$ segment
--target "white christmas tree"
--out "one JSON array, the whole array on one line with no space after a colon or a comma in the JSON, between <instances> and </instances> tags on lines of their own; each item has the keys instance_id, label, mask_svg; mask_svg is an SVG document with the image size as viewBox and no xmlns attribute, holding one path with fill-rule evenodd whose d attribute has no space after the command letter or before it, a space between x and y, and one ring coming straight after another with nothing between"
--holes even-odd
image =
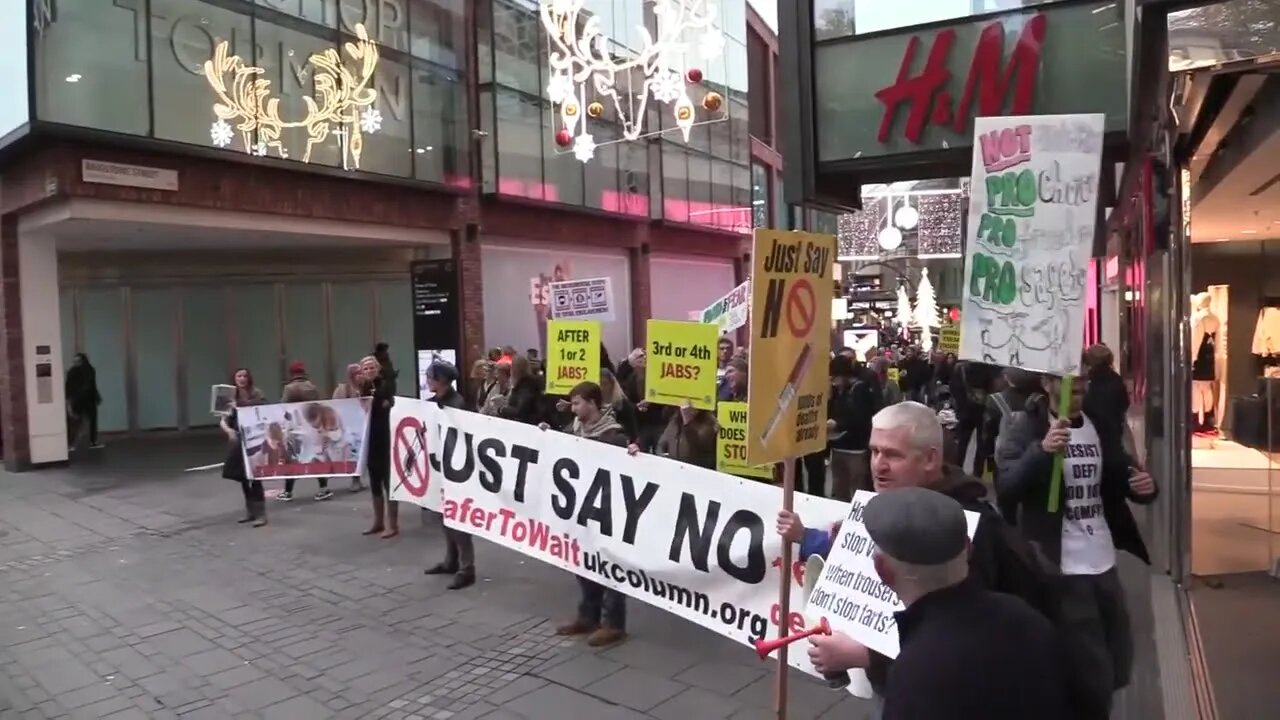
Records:
<instances>
[{"instance_id":1,"label":"white christmas tree","mask_svg":"<svg viewBox=\"0 0 1280 720\"><path fill-rule=\"evenodd\" d=\"M923 268L921 272L921 278L917 288L914 318L915 322L921 329L921 347L926 351L932 350L933 342L931 329L940 327L940 320L935 291L929 278L927 268Z\"/></svg>"},{"instance_id":2,"label":"white christmas tree","mask_svg":"<svg viewBox=\"0 0 1280 720\"><path fill-rule=\"evenodd\" d=\"M896 320L900 327L899 331L905 334L908 328L914 321L913 315L906 287L900 283L897 290L897 305Z\"/></svg>"}]
</instances>

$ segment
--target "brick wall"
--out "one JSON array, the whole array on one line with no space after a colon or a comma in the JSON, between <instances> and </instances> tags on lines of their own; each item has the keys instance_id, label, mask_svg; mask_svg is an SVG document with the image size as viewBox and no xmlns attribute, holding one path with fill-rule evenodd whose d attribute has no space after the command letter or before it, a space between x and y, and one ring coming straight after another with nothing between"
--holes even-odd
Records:
<instances>
[{"instance_id":1,"label":"brick wall","mask_svg":"<svg viewBox=\"0 0 1280 720\"><path fill-rule=\"evenodd\" d=\"M18 261L17 216L11 213L0 217L0 325L5 335L0 346L0 436L3 442L5 468L12 471L24 469L30 465L30 453L25 387L25 363L21 313L21 298Z\"/></svg>"}]
</instances>

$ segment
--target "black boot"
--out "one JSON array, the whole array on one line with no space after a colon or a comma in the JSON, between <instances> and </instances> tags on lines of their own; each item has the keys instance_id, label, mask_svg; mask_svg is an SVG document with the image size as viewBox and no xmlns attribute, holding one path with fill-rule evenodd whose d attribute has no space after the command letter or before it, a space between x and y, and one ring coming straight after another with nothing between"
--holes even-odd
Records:
<instances>
[{"instance_id":1,"label":"black boot","mask_svg":"<svg viewBox=\"0 0 1280 720\"><path fill-rule=\"evenodd\" d=\"M446 561L438 564L425 570L423 574L430 575L449 575L458 573L458 568L457 564L451 564Z\"/></svg>"},{"instance_id":2,"label":"black boot","mask_svg":"<svg viewBox=\"0 0 1280 720\"><path fill-rule=\"evenodd\" d=\"M474 569L457 572L446 587L450 590L456 590L465 588L475 584L476 580Z\"/></svg>"},{"instance_id":3,"label":"black boot","mask_svg":"<svg viewBox=\"0 0 1280 720\"><path fill-rule=\"evenodd\" d=\"M266 526L268 523L266 507L265 501L254 501L254 519L252 526L256 528Z\"/></svg>"},{"instance_id":4,"label":"black boot","mask_svg":"<svg viewBox=\"0 0 1280 720\"><path fill-rule=\"evenodd\" d=\"M239 524L246 524L255 520L254 502L246 499L245 504L245 516L236 522Z\"/></svg>"}]
</instances>

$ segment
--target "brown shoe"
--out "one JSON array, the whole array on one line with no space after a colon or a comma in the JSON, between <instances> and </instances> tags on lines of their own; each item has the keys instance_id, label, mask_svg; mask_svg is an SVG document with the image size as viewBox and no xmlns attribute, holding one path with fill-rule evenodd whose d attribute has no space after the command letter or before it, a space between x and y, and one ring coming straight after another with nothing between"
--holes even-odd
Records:
<instances>
[{"instance_id":1,"label":"brown shoe","mask_svg":"<svg viewBox=\"0 0 1280 720\"><path fill-rule=\"evenodd\" d=\"M593 632L588 638L587 642L590 647L602 647L612 645L620 642L626 639L627 635L625 631L613 628L605 627L601 627Z\"/></svg>"},{"instance_id":2,"label":"brown shoe","mask_svg":"<svg viewBox=\"0 0 1280 720\"><path fill-rule=\"evenodd\" d=\"M558 626L554 633L559 636L573 636L586 635L592 633L597 630L597 626L582 619L578 619Z\"/></svg>"}]
</instances>

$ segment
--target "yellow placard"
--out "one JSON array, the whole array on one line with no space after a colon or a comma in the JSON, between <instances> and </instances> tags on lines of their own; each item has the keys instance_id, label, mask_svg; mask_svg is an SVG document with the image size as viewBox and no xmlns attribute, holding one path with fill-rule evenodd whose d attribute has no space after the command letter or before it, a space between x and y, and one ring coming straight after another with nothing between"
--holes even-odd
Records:
<instances>
[{"instance_id":1,"label":"yellow placard","mask_svg":"<svg viewBox=\"0 0 1280 720\"><path fill-rule=\"evenodd\" d=\"M942 325L939 331L939 339L938 348L940 352L947 353L958 354L960 346L960 329L958 325L952 324Z\"/></svg>"},{"instance_id":2,"label":"yellow placard","mask_svg":"<svg viewBox=\"0 0 1280 720\"><path fill-rule=\"evenodd\" d=\"M646 351L645 400L651 403L682 406L689 402L697 409L715 409L716 402L718 325L692 322L649 320L647 324L648 345Z\"/></svg>"},{"instance_id":3,"label":"yellow placard","mask_svg":"<svg viewBox=\"0 0 1280 720\"><path fill-rule=\"evenodd\" d=\"M897 368L888 368L886 375L889 381L896 383L899 381L900 374L900 370Z\"/></svg>"},{"instance_id":4,"label":"yellow placard","mask_svg":"<svg viewBox=\"0 0 1280 720\"><path fill-rule=\"evenodd\" d=\"M578 384L588 381L598 383L600 379L600 365L601 327L599 321L581 320L552 320L547 323L548 347L546 369L546 393L554 395L566 395Z\"/></svg>"},{"instance_id":5,"label":"yellow placard","mask_svg":"<svg viewBox=\"0 0 1280 720\"><path fill-rule=\"evenodd\" d=\"M741 476L773 480L772 466L752 466L746 462L746 440L748 428L748 404L740 402L720 402L717 407L717 451L716 471Z\"/></svg>"},{"instance_id":6,"label":"yellow placard","mask_svg":"<svg viewBox=\"0 0 1280 720\"><path fill-rule=\"evenodd\" d=\"M826 447L826 401L830 386L826 364L830 355L831 302L829 292L836 245L834 236L757 228L754 235L748 400L750 407L747 443L748 462L752 465L771 464L818 451Z\"/></svg>"}]
</instances>

